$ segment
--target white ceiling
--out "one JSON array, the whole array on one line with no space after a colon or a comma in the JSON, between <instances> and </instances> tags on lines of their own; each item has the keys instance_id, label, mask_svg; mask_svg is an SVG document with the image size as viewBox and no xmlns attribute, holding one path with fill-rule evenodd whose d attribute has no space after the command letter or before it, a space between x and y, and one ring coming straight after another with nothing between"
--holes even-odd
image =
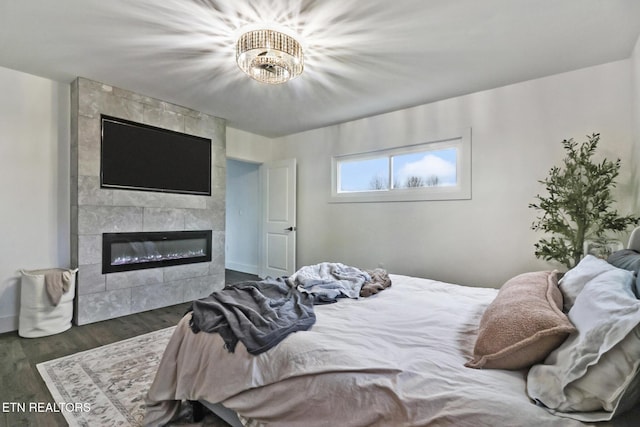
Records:
<instances>
[{"instance_id":1,"label":"white ceiling","mask_svg":"<svg viewBox=\"0 0 640 427\"><path fill-rule=\"evenodd\" d=\"M202 111L228 120L229 126L270 137L284 135L602 63L629 58L640 33L640 0L200 0L0 0L0 65L66 83L81 76ZM242 30L261 22L286 28L298 36L305 50L305 70L301 76L283 85L264 85L245 76L236 65L234 43Z\"/></svg>"}]
</instances>

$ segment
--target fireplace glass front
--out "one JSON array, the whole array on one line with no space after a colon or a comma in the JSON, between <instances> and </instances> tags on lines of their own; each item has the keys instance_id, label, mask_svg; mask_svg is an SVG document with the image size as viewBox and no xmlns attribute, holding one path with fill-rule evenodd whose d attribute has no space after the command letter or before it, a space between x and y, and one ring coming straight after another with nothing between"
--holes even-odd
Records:
<instances>
[{"instance_id":1,"label":"fireplace glass front","mask_svg":"<svg viewBox=\"0 0 640 427\"><path fill-rule=\"evenodd\" d=\"M212 233L210 229L200 231L148 232L122 233L103 233L103 257L102 270L103 274L109 273L192 263L211 261L211 243Z\"/></svg>"}]
</instances>

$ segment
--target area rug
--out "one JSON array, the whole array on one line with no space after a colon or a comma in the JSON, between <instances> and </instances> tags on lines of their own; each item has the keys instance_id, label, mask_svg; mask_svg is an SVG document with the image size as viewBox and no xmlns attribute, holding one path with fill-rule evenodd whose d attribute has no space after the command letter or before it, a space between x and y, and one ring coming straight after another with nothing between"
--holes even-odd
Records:
<instances>
[{"instance_id":1,"label":"area rug","mask_svg":"<svg viewBox=\"0 0 640 427\"><path fill-rule=\"evenodd\" d=\"M37 368L50 391L55 403L62 403L60 410L71 427L141 426L145 411L145 396L153 380L162 355L175 327L171 327L60 358L38 364ZM203 422L193 425L222 426L227 424L212 419L210 414ZM173 425L185 425L189 423L189 416L183 412L181 418Z\"/></svg>"}]
</instances>

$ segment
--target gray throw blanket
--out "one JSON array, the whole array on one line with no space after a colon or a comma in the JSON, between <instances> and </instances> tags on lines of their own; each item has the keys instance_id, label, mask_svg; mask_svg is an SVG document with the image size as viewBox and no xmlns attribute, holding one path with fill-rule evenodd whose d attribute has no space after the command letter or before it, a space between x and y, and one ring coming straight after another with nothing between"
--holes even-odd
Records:
<instances>
[{"instance_id":1,"label":"gray throw blanket","mask_svg":"<svg viewBox=\"0 0 640 427\"><path fill-rule=\"evenodd\" d=\"M266 351L275 346L291 333L302 330L308 330L315 322L312 297L293 288L282 278L275 279L268 278L261 281L250 281L231 284L205 298L193 301L189 310L193 312L190 326L194 333L201 331L220 334L228 351L233 352L239 339L244 344L250 354L256 355Z\"/></svg>"}]
</instances>

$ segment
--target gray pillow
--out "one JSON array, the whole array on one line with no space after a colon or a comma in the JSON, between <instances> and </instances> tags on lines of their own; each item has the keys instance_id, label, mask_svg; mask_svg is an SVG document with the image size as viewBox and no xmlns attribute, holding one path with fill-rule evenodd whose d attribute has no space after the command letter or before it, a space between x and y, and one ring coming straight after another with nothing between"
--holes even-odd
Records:
<instances>
[{"instance_id":1,"label":"gray pillow","mask_svg":"<svg viewBox=\"0 0 640 427\"><path fill-rule=\"evenodd\" d=\"M634 272L636 276L635 285L635 293L636 297L640 297L640 253L631 249L622 249L624 250L617 251L613 253L608 257L607 261L612 265L619 268Z\"/></svg>"}]
</instances>

